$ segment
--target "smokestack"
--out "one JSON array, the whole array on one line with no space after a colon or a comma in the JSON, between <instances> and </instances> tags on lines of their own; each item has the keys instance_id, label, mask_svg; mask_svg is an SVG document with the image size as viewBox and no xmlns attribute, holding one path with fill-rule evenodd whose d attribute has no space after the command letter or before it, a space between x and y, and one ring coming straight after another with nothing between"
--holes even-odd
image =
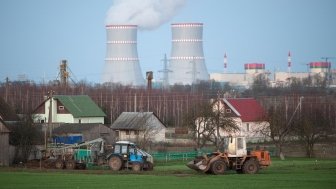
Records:
<instances>
[{"instance_id":1,"label":"smokestack","mask_svg":"<svg viewBox=\"0 0 336 189\"><path fill-rule=\"evenodd\" d=\"M102 80L103 83L108 82L115 83L119 83L123 85L129 85L138 86L145 85L145 81L142 75L138 57L137 46L137 25L106 25L107 39L107 46L104 72Z\"/></svg>"},{"instance_id":2,"label":"smokestack","mask_svg":"<svg viewBox=\"0 0 336 189\"><path fill-rule=\"evenodd\" d=\"M289 50L288 55L288 73L291 73L291 53Z\"/></svg>"},{"instance_id":3,"label":"smokestack","mask_svg":"<svg viewBox=\"0 0 336 189\"><path fill-rule=\"evenodd\" d=\"M172 46L170 62L170 70L172 71L169 75L169 84L191 84L198 81L203 80L209 80L209 74L208 74L204 59L202 34L203 32L203 23L176 23L171 25L172 29Z\"/></svg>"},{"instance_id":4,"label":"smokestack","mask_svg":"<svg viewBox=\"0 0 336 189\"><path fill-rule=\"evenodd\" d=\"M227 62L228 64L227 60L227 56L225 52L224 57L224 73L228 72L227 71Z\"/></svg>"}]
</instances>

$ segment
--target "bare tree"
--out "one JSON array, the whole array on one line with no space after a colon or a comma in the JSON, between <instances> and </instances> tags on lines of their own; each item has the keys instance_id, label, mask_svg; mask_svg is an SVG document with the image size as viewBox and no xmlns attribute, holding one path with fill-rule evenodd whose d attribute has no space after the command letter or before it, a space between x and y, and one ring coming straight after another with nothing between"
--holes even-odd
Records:
<instances>
[{"instance_id":1,"label":"bare tree","mask_svg":"<svg viewBox=\"0 0 336 189\"><path fill-rule=\"evenodd\" d=\"M140 116L142 116L139 122L138 121L139 128L136 132L137 132L136 139L135 138L137 145L139 145L141 148L149 150L148 149L154 141L157 134L159 134L162 129L157 125L155 123L152 116L150 116L154 114L143 113L140 113Z\"/></svg>"},{"instance_id":2,"label":"bare tree","mask_svg":"<svg viewBox=\"0 0 336 189\"><path fill-rule=\"evenodd\" d=\"M263 124L258 132L267 137L271 139L274 144L276 148L276 156L278 156L282 157L283 153L283 147L284 145L287 141L287 137L293 129L292 130L291 124L288 123L288 119L286 109L286 107L282 105L278 106L272 106L268 111L267 122L270 124Z\"/></svg>"},{"instance_id":3,"label":"bare tree","mask_svg":"<svg viewBox=\"0 0 336 189\"><path fill-rule=\"evenodd\" d=\"M306 150L306 154L308 158L314 157L314 146L318 141L320 139L327 136L332 130L332 125L331 127L330 122L325 110L320 106L322 105L312 104L306 104L306 105L302 110L300 118L297 121L295 125L297 135L302 142Z\"/></svg>"},{"instance_id":4,"label":"bare tree","mask_svg":"<svg viewBox=\"0 0 336 189\"><path fill-rule=\"evenodd\" d=\"M205 102L207 103L203 103L196 105L196 103L194 107L184 118L184 125L186 125L192 132L192 137L195 139L196 143L196 148L199 149L203 147L208 139L209 131L211 134L211 128L212 128L209 123L211 123L211 119L213 114L212 107L209 103Z\"/></svg>"},{"instance_id":5,"label":"bare tree","mask_svg":"<svg viewBox=\"0 0 336 189\"><path fill-rule=\"evenodd\" d=\"M38 131L34 125L33 122L31 115L24 115L24 116L20 122L12 126L11 129L12 131L10 135L10 143L15 146L14 162L13 163L15 164L21 162L26 163L33 149L34 145L38 142L40 138L38 137L40 136Z\"/></svg>"},{"instance_id":6,"label":"bare tree","mask_svg":"<svg viewBox=\"0 0 336 189\"><path fill-rule=\"evenodd\" d=\"M233 133L240 130L236 122L233 118L226 115L226 108L224 104L220 105L221 100L219 99L218 98L217 102L213 103L213 113L211 117L211 127L208 128L210 137L208 138L215 144L217 149L220 149L220 146L222 146L222 138L221 133Z\"/></svg>"}]
</instances>

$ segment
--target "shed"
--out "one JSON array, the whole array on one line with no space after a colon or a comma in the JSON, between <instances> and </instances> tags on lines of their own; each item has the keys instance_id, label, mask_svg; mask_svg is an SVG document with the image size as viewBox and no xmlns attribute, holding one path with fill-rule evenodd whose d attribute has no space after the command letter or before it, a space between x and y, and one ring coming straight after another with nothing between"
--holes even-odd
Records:
<instances>
[{"instance_id":1,"label":"shed","mask_svg":"<svg viewBox=\"0 0 336 189\"><path fill-rule=\"evenodd\" d=\"M165 141L165 133L166 127L158 117L152 112L123 112L115 121L110 127L115 131L117 136L118 136L119 140L125 140L136 141L145 138L154 142L160 142Z\"/></svg>"},{"instance_id":2,"label":"shed","mask_svg":"<svg viewBox=\"0 0 336 189\"><path fill-rule=\"evenodd\" d=\"M62 124L58 127L53 130L52 139L53 137L53 142L58 143L71 144L92 140L98 138L103 138L108 142L106 143L112 144L115 139L115 134L114 136L113 130L106 126L98 123L85 123L81 124L75 123L76 124L65 123L67 124Z\"/></svg>"}]
</instances>

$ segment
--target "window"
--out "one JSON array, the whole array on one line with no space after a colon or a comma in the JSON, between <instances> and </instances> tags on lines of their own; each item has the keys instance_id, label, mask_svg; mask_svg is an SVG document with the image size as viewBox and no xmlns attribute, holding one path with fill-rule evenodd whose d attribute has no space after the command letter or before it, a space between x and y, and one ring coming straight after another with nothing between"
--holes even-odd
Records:
<instances>
[{"instance_id":1,"label":"window","mask_svg":"<svg viewBox=\"0 0 336 189\"><path fill-rule=\"evenodd\" d=\"M231 109L226 109L226 113L231 113Z\"/></svg>"},{"instance_id":2,"label":"window","mask_svg":"<svg viewBox=\"0 0 336 189\"><path fill-rule=\"evenodd\" d=\"M243 139L244 138L237 138L237 148L239 149L243 149L244 148Z\"/></svg>"},{"instance_id":3,"label":"window","mask_svg":"<svg viewBox=\"0 0 336 189\"><path fill-rule=\"evenodd\" d=\"M246 125L246 131L250 131L250 126L248 122Z\"/></svg>"},{"instance_id":4,"label":"window","mask_svg":"<svg viewBox=\"0 0 336 189\"><path fill-rule=\"evenodd\" d=\"M64 106L58 106L59 111L60 110L64 110Z\"/></svg>"},{"instance_id":5,"label":"window","mask_svg":"<svg viewBox=\"0 0 336 189\"><path fill-rule=\"evenodd\" d=\"M139 131L137 130L135 130L134 133L135 135L139 135Z\"/></svg>"},{"instance_id":6,"label":"window","mask_svg":"<svg viewBox=\"0 0 336 189\"><path fill-rule=\"evenodd\" d=\"M130 131L128 130L126 130L126 135L130 135Z\"/></svg>"},{"instance_id":7,"label":"window","mask_svg":"<svg viewBox=\"0 0 336 189\"><path fill-rule=\"evenodd\" d=\"M81 119L77 120L80 122L77 123L81 123Z\"/></svg>"}]
</instances>

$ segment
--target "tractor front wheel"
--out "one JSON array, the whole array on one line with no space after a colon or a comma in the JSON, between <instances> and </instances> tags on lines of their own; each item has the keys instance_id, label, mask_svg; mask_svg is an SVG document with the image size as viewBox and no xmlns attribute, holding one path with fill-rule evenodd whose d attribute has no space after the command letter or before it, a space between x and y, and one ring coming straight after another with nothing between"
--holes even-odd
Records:
<instances>
[{"instance_id":1,"label":"tractor front wheel","mask_svg":"<svg viewBox=\"0 0 336 189\"><path fill-rule=\"evenodd\" d=\"M211 172L216 175L223 174L224 174L226 169L226 165L224 161L222 160L217 160L213 162L211 168Z\"/></svg>"},{"instance_id":2,"label":"tractor front wheel","mask_svg":"<svg viewBox=\"0 0 336 189\"><path fill-rule=\"evenodd\" d=\"M75 161L69 160L68 160L65 165L66 167L66 169L75 169L76 165Z\"/></svg>"},{"instance_id":3,"label":"tractor front wheel","mask_svg":"<svg viewBox=\"0 0 336 189\"><path fill-rule=\"evenodd\" d=\"M132 169L134 172L138 172L141 171L141 164L138 162L134 162L132 165Z\"/></svg>"},{"instance_id":4,"label":"tractor front wheel","mask_svg":"<svg viewBox=\"0 0 336 189\"><path fill-rule=\"evenodd\" d=\"M259 164L256 160L252 159L250 159L246 161L243 166L243 173L248 174L253 174L258 173L259 169Z\"/></svg>"},{"instance_id":5,"label":"tractor front wheel","mask_svg":"<svg viewBox=\"0 0 336 189\"><path fill-rule=\"evenodd\" d=\"M111 170L115 171L119 171L122 167L122 161L120 157L116 156L112 156L109 160L109 166L111 169Z\"/></svg>"},{"instance_id":6,"label":"tractor front wheel","mask_svg":"<svg viewBox=\"0 0 336 189\"><path fill-rule=\"evenodd\" d=\"M57 160L55 163L56 170L57 169L63 169L64 168L64 164L62 160Z\"/></svg>"}]
</instances>

